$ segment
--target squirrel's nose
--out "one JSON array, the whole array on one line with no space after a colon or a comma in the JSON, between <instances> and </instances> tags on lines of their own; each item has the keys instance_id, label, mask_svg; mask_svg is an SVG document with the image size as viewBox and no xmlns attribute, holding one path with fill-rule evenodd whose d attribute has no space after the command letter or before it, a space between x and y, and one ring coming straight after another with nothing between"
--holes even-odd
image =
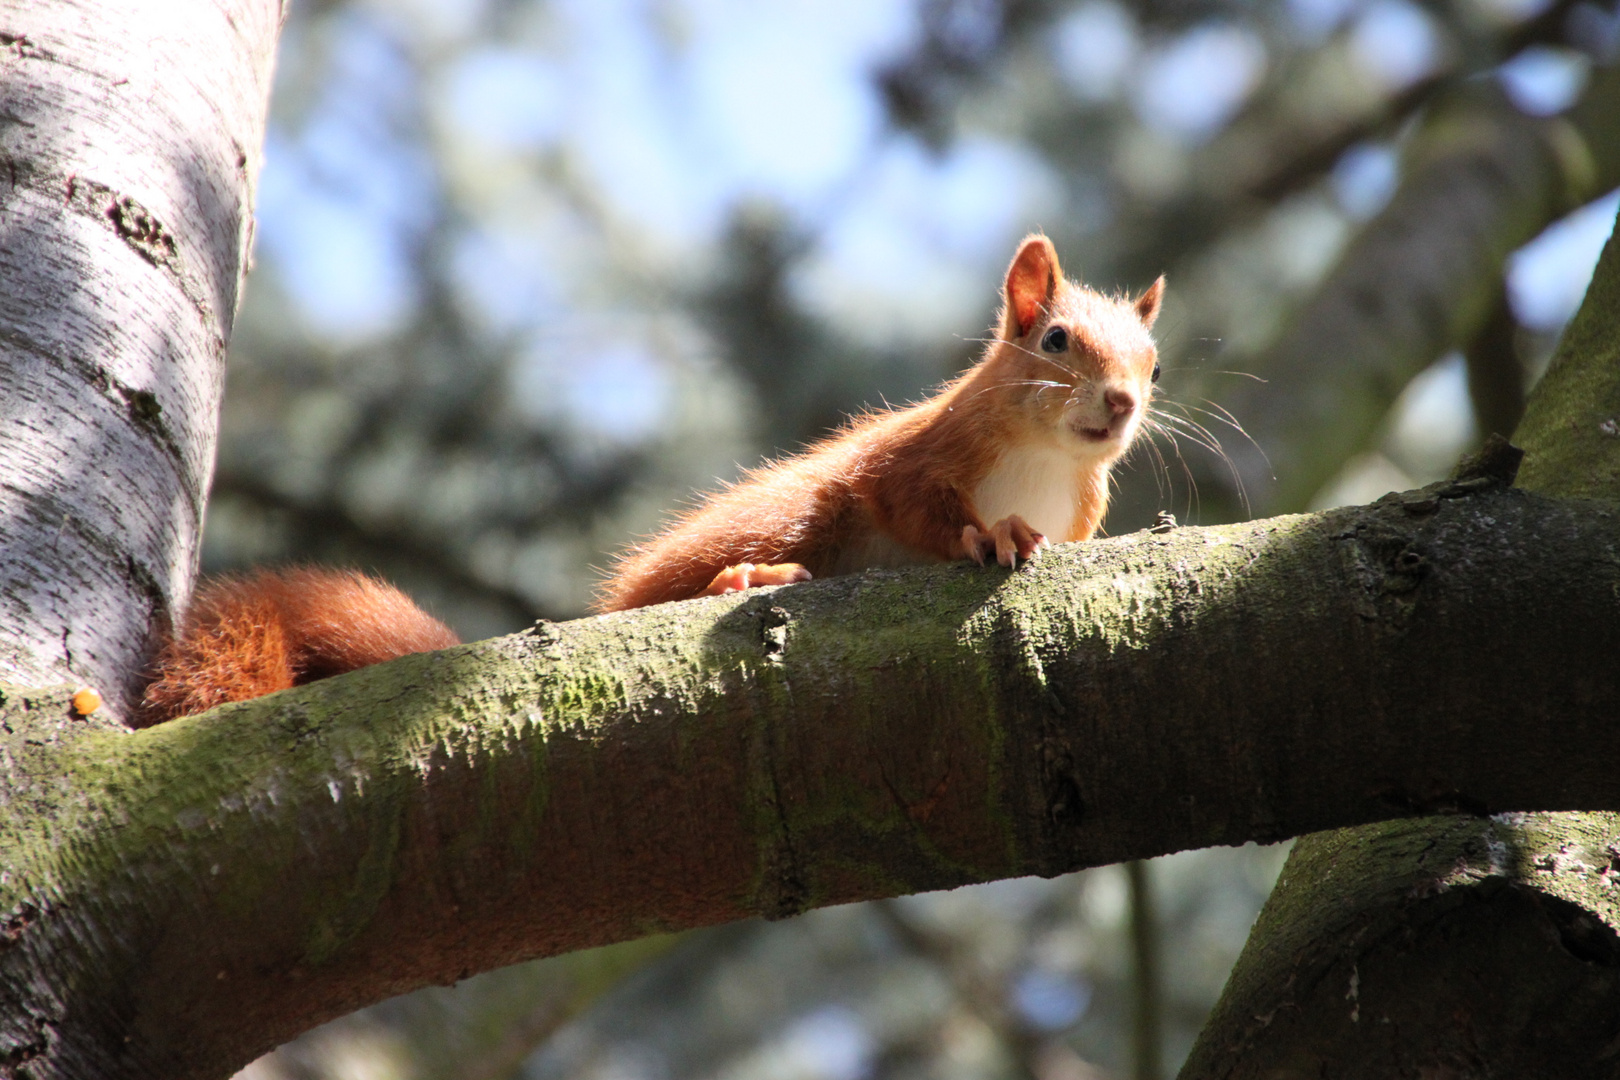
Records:
<instances>
[{"instance_id":1,"label":"squirrel's nose","mask_svg":"<svg viewBox=\"0 0 1620 1080\"><path fill-rule=\"evenodd\" d=\"M1110 388L1104 392L1104 401L1114 415L1125 415L1131 413L1137 406L1136 398L1128 391L1115 388Z\"/></svg>"}]
</instances>

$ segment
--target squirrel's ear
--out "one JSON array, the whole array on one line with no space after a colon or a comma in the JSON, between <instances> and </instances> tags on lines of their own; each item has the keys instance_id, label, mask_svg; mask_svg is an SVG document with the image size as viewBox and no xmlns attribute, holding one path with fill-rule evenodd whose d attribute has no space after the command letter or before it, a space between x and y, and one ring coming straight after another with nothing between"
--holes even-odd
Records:
<instances>
[{"instance_id":1,"label":"squirrel's ear","mask_svg":"<svg viewBox=\"0 0 1620 1080\"><path fill-rule=\"evenodd\" d=\"M1033 234L1023 241L1008 271L1005 286L1007 316L1004 328L1010 338L1022 337L1030 331L1043 308L1049 305L1055 293L1061 274L1055 249L1048 238L1040 234Z\"/></svg>"},{"instance_id":2,"label":"squirrel's ear","mask_svg":"<svg viewBox=\"0 0 1620 1080\"><path fill-rule=\"evenodd\" d=\"M1145 326L1151 327L1159 314L1166 283L1165 277L1162 275L1134 301L1136 312Z\"/></svg>"}]
</instances>

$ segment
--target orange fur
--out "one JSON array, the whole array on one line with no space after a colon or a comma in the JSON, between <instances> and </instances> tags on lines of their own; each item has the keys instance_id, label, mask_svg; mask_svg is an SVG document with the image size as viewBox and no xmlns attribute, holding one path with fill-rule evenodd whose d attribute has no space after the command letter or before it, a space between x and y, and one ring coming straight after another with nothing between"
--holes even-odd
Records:
<instances>
[{"instance_id":1,"label":"orange fur","mask_svg":"<svg viewBox=\"0 0 1620 1080\"><path fill-rule=\"evenodd\" d=\"M1149 332L1163 296L1163 278L1134 300L1110 299L1063 278L1051 241L1038 234L1024 239L1007 273L999 332L977 364L920 405L864 414L802 454L760 467L680 518L668 531L631 550L616 564L595 600L598 611L620 610L720 591L741 563L799 565L817 577L876 566L994 556L1006 566L1033 555L1047 538L1035 527L1044 519L1060 541L1091 538L1107 509L1109 468L1129 446L1149 403L1158 355ZM1043 335L1060 326L1069 340L1061 353L1042 349ZM982 515L996 509L993 526Z\"/></svg>"},{"instance_id":2,"label":"orange fur","mask_svg":"<svg viewBox=\"0 0 1620 1080\"><path fill-rule=\"evenodd\" d=\"M226 702L245 700L412 653L445 648L458 643L456 635L394 587L355 571L292 567L284 570L260 570L246 576L216 578L200 587L177 635L164 642L155 664L155 678L146 690L137 721L140 727L199 712Z\"/></svg>"}]
</instances>

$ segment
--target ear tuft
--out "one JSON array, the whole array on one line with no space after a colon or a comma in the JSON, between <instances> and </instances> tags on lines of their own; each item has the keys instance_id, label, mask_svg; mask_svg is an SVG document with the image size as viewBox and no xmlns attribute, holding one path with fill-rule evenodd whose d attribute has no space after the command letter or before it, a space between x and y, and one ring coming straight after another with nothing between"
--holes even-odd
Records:
<instances>
[{"instance_id":1,"label":"ear tuft","mask_svg":"<svg viewBox=\"0 0 1620 1080\"><path fill-rule=\"evenodd\" d=\"M1151 327L1159 314L1166 283L1166 278L1162 275L1134 301L1134 306L1139 317L1145 326Z\"/></svg>"},{"instance_id":2,"label":"ear tuft","mask_svg":"<svg viewBox=\"0 0 1620 1080\"><path fill-rule=\"evenodd\" d=\"M1029 333L1043 308L1050 305L1061 277L1057 256L1051 241L1042 234L1032 234L1022 242L1008 270L1005 286L1005 298L1008 316L1006 330L1011 338L1022 337Z\"/></svg>"}]
</instances>

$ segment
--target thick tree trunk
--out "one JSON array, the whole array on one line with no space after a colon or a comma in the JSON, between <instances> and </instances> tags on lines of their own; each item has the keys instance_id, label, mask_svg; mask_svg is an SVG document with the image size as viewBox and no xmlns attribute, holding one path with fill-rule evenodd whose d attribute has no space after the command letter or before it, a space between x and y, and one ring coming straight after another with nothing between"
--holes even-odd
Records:
<instances>
[{"instance_id":1,"label":"thick tree trunk","mask_svg":"<svg viewBox=\"0 0 1620 1080\"><path fill-rule=\"evenodd\" d=\"M0 677L32 687L74 680L100 688L116 716L131 700L154 628L164 626L189 594L212 462L225 351L245 266L279 7L277 0L53 0L0 1L0 446Z\"/></svg>"},{"instance_id":2,"label":"thick tree trunk","mask_svg":"<svg viewBox=\"0 0 1620 1080\"><path fill-rule=\"evenodd\" d=\"M9 699L5 805L30 809L0 817L0 910L12 921L0 957L0 1050L25 1077L218 1077L302 1029L383 997L505 963L671 929L1031 873L1049 874L1197 846L1237 843L1457 806L1478 811L1619 806L1620 687L1609 672L1620 645L1620 517L1611 504L1549 501L1481 481L1392 498L1371 508L1062 546L1018 573L961 565L865 575L588 619L387 665L138 733L70 732L53 743L32 736L31 716L53 717L51 702Z\"/></svg>"},{"instance_id":3,"label":"thick tree trunk","mask_svg":"<svg viewBox=\"0 0 1620 1080\"><path fill-rule=\"evenodd\" d=\"M1298 844L1181 1076L1192 1078L1376 1077L1401 1076L1584 1078L1620 1074L1620 815L1566 814L1405 823L1307 837ZM1522 475L1524 485L1558 495L1620 497L1620 236L1618 232L1608 244L1583 306L1531 401L1518 434L1528 451ZM1534 737L1584 755L1590 747L1548 718L1533 721ZM1498 628L1503 646L1535 649L1534 628L1507 620ZM1620 684L1620 654L1612 654L1581 677L1595 683ZM1585 615L1571 610L1563 617L1576 633L1586 633ZM1445 723L1438 714L1420 722Z\"/></svg>"}]
</instances>

